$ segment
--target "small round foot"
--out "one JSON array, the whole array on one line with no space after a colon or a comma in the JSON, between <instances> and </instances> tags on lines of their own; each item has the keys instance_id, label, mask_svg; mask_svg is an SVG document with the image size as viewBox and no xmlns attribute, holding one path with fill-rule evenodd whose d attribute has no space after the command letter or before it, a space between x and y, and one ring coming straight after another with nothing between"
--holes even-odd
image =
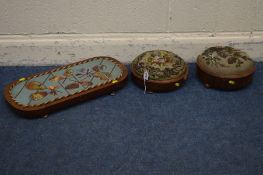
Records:
<instances>
[{"instance_id":1,"label":"small round foot","mask_svg":"<svg viewBox=\"0 0 263 175\"><path fill-rule=\"evenodd\" d=\"M115 96L116 94L116 92L114 91L110 93L111 96Z\"/></svg>"},{"instance_id":2,"label":"small round foot","mask_svg":"<svg viewBox=\"0 0 263 175\"><path fill-rule=\"evenodd\" d=\"M208 88L212 87L209 85L211 84L206 83L205 82L205 87Z\"/></svg>"}]
</instances>

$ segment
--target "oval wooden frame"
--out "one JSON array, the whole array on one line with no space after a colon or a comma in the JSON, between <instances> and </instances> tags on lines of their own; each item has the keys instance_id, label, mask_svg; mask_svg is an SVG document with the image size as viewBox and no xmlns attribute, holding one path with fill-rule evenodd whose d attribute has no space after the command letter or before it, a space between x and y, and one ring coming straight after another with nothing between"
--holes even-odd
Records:
<instances>
[{"instance_id":1,"label":"oval wooden frame","mask_svg":"<svg viewBox=\"0 0 263 175\"><path fill-rule=\"evenodd\" d=\"M122 76L115 80L117 80L118 81L110 82L106 82L105 84L96 86L92 88L85 90L75 94L60 98L46 104L41 105L37 106L25 106L17 103L12 97L10 92L13 87L21 81L18 80L13 82L4 87L4 96L7 102L14 108L16 112L30 118L40 116L44 116L49 113L64 107L67 106L80 102L94 98L101 95L113 92L118 90L124 86L128 79L128 71L125 65L124 65L117 60L113 58L104 56L98 56L93 58L85 59L85 60L70 64L53 69L49 71L46 71L41 73L35 74L26 78L26 79L30 79L46 74L71 67L100 58L105 59L111 60L114 63L120 68L122 72Z\"/></svg>"}]
</instances>

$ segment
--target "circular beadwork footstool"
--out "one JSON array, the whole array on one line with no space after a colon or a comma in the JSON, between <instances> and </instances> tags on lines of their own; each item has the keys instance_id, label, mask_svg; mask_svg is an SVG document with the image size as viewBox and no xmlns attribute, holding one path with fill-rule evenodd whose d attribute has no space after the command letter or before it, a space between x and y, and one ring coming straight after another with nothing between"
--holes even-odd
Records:
<instances>
[{"instance_id":1,"label":"circular beadwork footstool","mask_svg":"<svg viewBox=\"0 0 263 175\"><path fill-rule=\"evenodd\" d=\"M145 89L145 91L152 92L162 92L174 90L182 86L188 75L188 67L184 60L177 55L171 52L163 50L154 50L152 51L148 51L141 54L134 59L131 65L131 69L132 77L133 81L139 86Z\"/></svg>"},{"instance_id":2,"label":"circular beadwork footstool","mask_svg":"<svg viewBox=\"0 0 263 175\"><path fill-rule=\"evenodd\" d=\"M197 72L199 77L206 87L211 88L216 88L220 89L229 90L239 89L244 87L251 83L253 77L252 76L255 71L255 67L254 63L250 57L244 52L238 49L227 46L223 47L211 47L205 50L202 54L198 56L197 61Z\"/></svg>"}]
</instances>

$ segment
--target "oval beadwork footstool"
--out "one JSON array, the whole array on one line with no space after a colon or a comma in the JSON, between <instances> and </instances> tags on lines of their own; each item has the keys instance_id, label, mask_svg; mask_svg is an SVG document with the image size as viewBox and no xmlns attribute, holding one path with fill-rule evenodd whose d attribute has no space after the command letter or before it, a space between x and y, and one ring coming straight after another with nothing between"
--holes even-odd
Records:
<instances>
[{"instance_id":1,"label":"oval beadwork footstool","mask_svg":"<svg viewBox=\"0 0 263 175\"><path fill-rule=\"evenodd\" d=\"M115 91L123 87L127 81L128 71L126 67L114 58L101 56L88 59L82 61L59 67L55 69L37 74L14 81L5 87L4 93L6 101L18 112L28 117L44 116L61 108L83 101L105 94Z\"/></svg>"},{"instance_id":2,"label":"oval beadwork footstool","mask_svg":"<svg viewBox=\"0 0 263 175\"><path fill-rule=\"evenodd\" d=\"M216 47L211 47L205 50L202 54L198 56L197 61L197 72L199 77L206 87L210 88L214 88L226 90L233 90L242 88L246 86L251 83L253 76L254 71L255 73L255 67L254 63L250 57L244 52L238 49L227 46L223 47L220 46Z\"/></svg>"},{"instance_id":3,"label":"oval beadwork footstool","mask_svg":"<svg viewBox=\"0 0 263 175\"><path fill-rule=\"evenodd\" d=\"M162 92L174 90L182 86L188 75L188 67L184 60L177 55L171 52L163 50L154 50L152 51L148 51L141 54L134 59L131 65L131 72L133 81L140 87L144 88L147 92Z\"/></svg>"}]
</instances>

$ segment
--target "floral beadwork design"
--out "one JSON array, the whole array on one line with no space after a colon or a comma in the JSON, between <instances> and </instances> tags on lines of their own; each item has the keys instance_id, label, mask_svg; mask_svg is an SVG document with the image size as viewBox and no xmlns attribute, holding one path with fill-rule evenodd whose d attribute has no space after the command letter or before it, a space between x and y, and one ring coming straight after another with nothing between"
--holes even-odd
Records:
<instances>
[{"instance_id":1,"label":"floral beadwork design","mask_svg":"<svg viewBox=\"0 0 263 175\"><path fill-rule=\"evenodd\" d=\"M23 78L19 79L18 83L10 90L10 94L16 103L25 106L38 106L46 104L62 98L66 98L67 97L105 84L117 79L122 75L122 71L120 67L112 60L105 57L96 57L92 59L88 59L78 63L73 64L50 71L28 78Z\"/></svg>"},{"instance_id":2,"label":"floral beadwork design","mask_svg":"<svg viewBox=\"0 0 263 175\"><path fill-rule=\"evenodd\" d=\"M244 62L250 60L251 62L251 60L248 55L244 52L238 49L237 49L227 46L223 47L213 47L206 49L202 55L202 58L205 59L205 63L208 65L213 65L217 67L231 67L229 66L234 65L236 68L241 67Z\"/></svg>"},{"instance_id":3,"label":"floral beadwork design","mask_svg":"<svg viewBox=\"0 0 263 175\"><path fill-rule=\"evenodd\" d=\"M186 65L182 58L171 52L166 51L162 50L154 50L156 51L151 51L145 52L140 55L136 58L135 59L132 64L135 69L136 72L141 76L143 76L145 70L149 71L149 78L153 80L164 80L176 78L184 73L186 69Z\"/></svg>"}]
</instances>

